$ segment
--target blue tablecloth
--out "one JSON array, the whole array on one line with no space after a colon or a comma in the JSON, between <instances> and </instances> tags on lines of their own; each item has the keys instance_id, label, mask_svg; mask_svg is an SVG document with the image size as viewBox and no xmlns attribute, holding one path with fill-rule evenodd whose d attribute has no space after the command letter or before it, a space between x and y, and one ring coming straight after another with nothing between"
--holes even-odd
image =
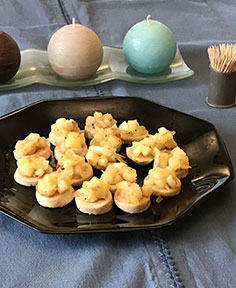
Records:
<instances>
[{"instance_id":1,"label":"blue tablecloth","mask_svg":"<svg viewBox=\"0 0 236 288\"><path fill-rule=\"evenodd\" d=\"M236 267L236 180L233 181L184 218L173 225L162 229L138 232L88 235L49 235L36 232L0 213L0 276L0 287L56 287L199 287L236 287L235 271ZM214 1L160 0L141 1L137 0L122 1L116 0L93 0L89 1L69 0L48 1L26 0L0 0L0 28L11 35L17 42L21 49L31 48L46 49L48 41L55 30L70 22L73 16L82 24L92 28L99 36L103 45L122 46L123 37L130 27L151 13L153 19L163 22L173 30L185 61L195 72L194 77L170 83L152 85L137 84L115 81L96 86L71 89L50 87L42 85L35 85L15 90L0 92L0 115L4 114L41 99L111 95L116 96L134 96L143 97L212 122L220 133L227 147L233 163L236 163L235 141L236 107L228 109L211 109L205 102L208 80L208 68L207 47L211 44L236 41L236 5L235 0Z\"/></svg>"}]
</instances>

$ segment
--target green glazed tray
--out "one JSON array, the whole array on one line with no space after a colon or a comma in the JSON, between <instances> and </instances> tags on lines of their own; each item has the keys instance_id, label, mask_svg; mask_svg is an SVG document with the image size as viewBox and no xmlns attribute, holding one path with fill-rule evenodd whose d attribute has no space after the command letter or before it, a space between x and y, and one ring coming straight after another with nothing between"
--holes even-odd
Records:
<instances>
[{"instance_id":1,"label":"green glazed tray","mask_svg":"<svg viewBox=\"0 0 236 288\"><path fill-rule=\"evenodd\" d=\"M83 80L70 80L64 79L55 73L48 62L47 51L34 49L29 49L21 51L21 63L20 68L14 78L7 82L0 84L0 90L5 90L16 89L36 83L40 83L53 86L62 87L74 87L95 85L117 79L130 82L141 83L160 83L173 81L189 77L195 73L185 64L185 63L178 48L175 58L169 68L161 73L150 75L146 75L136 72L129 66L124 57L122 48L103 46L104 53L103 62L95 74L90 78Z\"/></svg>"}]
</instances>

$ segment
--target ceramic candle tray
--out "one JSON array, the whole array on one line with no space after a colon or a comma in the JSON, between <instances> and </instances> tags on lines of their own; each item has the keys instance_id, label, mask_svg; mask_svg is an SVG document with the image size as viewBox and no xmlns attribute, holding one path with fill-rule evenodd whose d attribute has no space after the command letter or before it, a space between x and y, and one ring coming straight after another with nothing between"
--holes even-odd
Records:
<instances>
[{"instance_id":1,"label":"ceramic candle tray","mask_svg":"<svg viewBox=\"0 0 236 288\"><path fill-rule=\"evenodd\" d=\"M125 59L121 48L108 47L104 47L104 55L102 63L95 75L85 80L70 80L64 79L57 75L52 69L48 61L47 51L33 49L29 49L21 51L21 65L19 70L13 79L6 83L0 84L0 90L7 90L14 89L30 85L36 83L40 83L53 86L64 87L74 87L94 85L117 79L137 83L159 83L168 82L189 77L195 73L185 64L185 63L181 55L179 49L170 67L161 73L153 75L147 75L141 74L133 70L128 64Z\"/></svg>"}]
</instances>

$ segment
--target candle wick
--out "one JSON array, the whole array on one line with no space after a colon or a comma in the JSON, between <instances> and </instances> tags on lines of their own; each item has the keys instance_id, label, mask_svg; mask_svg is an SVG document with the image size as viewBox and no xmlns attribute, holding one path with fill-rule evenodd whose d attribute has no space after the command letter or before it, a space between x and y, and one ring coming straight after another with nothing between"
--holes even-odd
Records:
<instances>
[{"instance_id":1,"label":"candle wick","mask_svg":"<svg viewBox=\"0 0 236 288\"><path fill-rule=\"evenodd\" d=\"M72 20L72 28L75 28L75 17L73 17Z\"/></svg>"},{"instance_id":2,"label":"candle wick","mask_svg":"<svg viewBox=\"0 0 236 288\"><path fill-rule=\"evenodd\" d=\"M149 14L146 18L146 20L150 26L150 21L151 15Z\"/></svg>"}]
</instances>

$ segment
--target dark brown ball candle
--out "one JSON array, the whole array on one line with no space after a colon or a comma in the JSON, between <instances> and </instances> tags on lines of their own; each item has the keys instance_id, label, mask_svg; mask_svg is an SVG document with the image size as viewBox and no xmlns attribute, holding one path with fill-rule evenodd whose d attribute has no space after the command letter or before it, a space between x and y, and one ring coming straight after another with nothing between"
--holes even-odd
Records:
<instances>
[{"instance_id":1,"label":"dark brown ball candle","mask_svg":"<svg viewBox=\"0 0 236 288\"><path fill-rule=\"evenodd\" d=\"M6 82L13 78L13 77L19 69L21 57L19 48L17 44L13 38L6 33L0 30L0 83Z\"/></svg>"}]
</instances>

